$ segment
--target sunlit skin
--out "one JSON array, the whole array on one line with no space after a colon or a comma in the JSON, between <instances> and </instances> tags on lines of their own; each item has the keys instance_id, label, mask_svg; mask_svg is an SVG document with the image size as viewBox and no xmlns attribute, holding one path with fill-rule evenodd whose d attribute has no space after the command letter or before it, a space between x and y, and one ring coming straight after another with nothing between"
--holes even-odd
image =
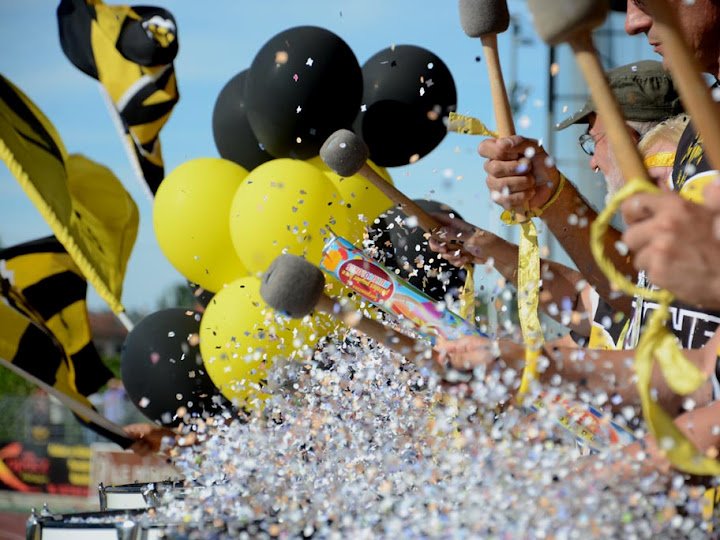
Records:
<instances>
[{"instance_id":1,"label":"sunlit skin","mask_svg":"<svg viewBox=\"0 0 720 540\"><path fill-rule=\"evenodd\" d=\"M669 4L678 9L678 22L684 38L702 67L709 73L717 75L720 70L719 30L720 26L720 4L713 0L694 0L690 2L683 0L668 0ZM664 45L658 34L652 18L648 13L644 2L633 0L627 0L627 14L625 20L625 30L630 35L645 34L648 42L656 53L664 57Z\"/></svg>"},{"instance_id":2,"label":"sunlit skin","mask_svg":"<svg viewBox=\"0 0 720 540\"><path fill-rule=\"evenodd\" d=\"M144 423L128 424L122 428L125 432L134 442L130 448L134 452L142 456L160 452L164 440L174 443L177 437L177 433L173 430L152 424Z\"/></svg>"},{"instance_id":3,"label":"sunlit skin","mask_svg":"<svg viewBox=\"0 0 720 540\"><path fill-rule=\"evenodd\" d=\"M720 187L713 186L708 189L709 207L699 209L682 200L675 194L639 195L627 201L623 206L624 218L630 226L623 238L634 253L635 267L645 269L663 280L660 271L672 281L670 291L683 294L682 285L688 282L712 284L720 263L708 258L720 252L714 243L718 224L714 212L714 201L720 202ZM518 208L521 203L529 202L537 206L549 197L545 186L557 186L545 162L540 162L534 178L528 175L512 178L518 169L520 141L504 140L487 140L479 146L479 153L490 160L486 165L489 188L501 192L498 202L506 207ZM675 0L672 4L678 7L678 20L686 39L703 68L711 74L718 75L720 66L720 4L707 0L698 0L688 3ZM680 417L677 422L701 451L719 446L720 436L712 435L712 425L718 405L712 402L709 382L695 397L699 408ZM440 342L436 354L439 361L466 368L478 365L491 366L497 361L494 348L481 338L469 337L451 343ZM654 22L645 10L642 2L629 0L625 31L632 35L644 33L657 53L664 54L664 45L658 37ZM716 352L720 334L716 332L704 349L684 350L684 355L708 376L715 370ZM608 384L609 378L597 374L617 361L616 354L627 356L627 351L594 352L594 370L582 373L589 388ZM667 410L673 410L672 404L678 401L658 374L654 374L652 386L658 391L658 402ZM668 464L664 457L656 451L651 437L646 442L653 467L667 470ZM559 360L566 366L569 353L557 350L545 352L550 359L549 372L553 372ZM622 380L621 373L633 379L632 370L625 370L622 363L615 363L614 381ZM512 359L519 351L501 345L500 350L511 354L503 360L510 365L518 365L521 361ZM591 125L597 143L601 142L600 124ZM565 382L577 382L577 374L562 373ZM676 273L670 270L669 263L681 264ZM510 164L506 169L491 160L505 161ZM689 257L704 257L706 264ZM533 169L538 161L536 153L532 160ZM639 450L631 446L627 451L632 454ZM547 383L547 371L540 378ZM688 422L693 425L693 430L687 431ZM596 157L593 164L600 167ZM703 244L707 251L702 255Z\"/></svg>"},{"instance_id":4,"label":"sunlit skin","mask_svg":"<svg viewBox=\"0 0 720 540\"><path fill-rule=\"evenodd\" d=\"M646 271L650 280L658 286L666 288L689 303L711 307L720 307L720 286L716 285L718 251L714 214L720 206L715 206L713 195L715 188L710 188L707 207L702 209L671 194L655 195L641 194L628 199L622 206L623 218L629 226L622 239L634 254L633 263L636 269ZM717 76L720 71L720 3L709 0L695 0L689 3L678 0L671 0L671 4L677 9L677 19L685 38L704 70ZM628 0L625 27L629 35L644 34L659 54L664 55L663 45L657 34L657 27L642 2Z\"/></svg>"}]
</instances>

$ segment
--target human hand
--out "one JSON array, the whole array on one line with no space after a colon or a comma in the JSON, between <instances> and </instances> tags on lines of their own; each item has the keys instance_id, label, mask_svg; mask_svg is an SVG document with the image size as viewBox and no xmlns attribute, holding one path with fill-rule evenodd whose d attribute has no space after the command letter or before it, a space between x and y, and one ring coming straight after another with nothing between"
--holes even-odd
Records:
<instances>
[{"instance_id":1,"label":"human hand","mask_svg":"<svg viewBox=\"0 0 720 540\"><path fill-rule=\"evenodd\" d=\"M710 206L702 206L685 200L675 193L648 194L642 192L626 200L621 206L623 217L629 226L621 238L633 254L633 264L636 269L645 271L650 281L657 286L667 289L680 299L690 304L707 307L720 307L720 240L717 234L719 212L711 207L715 200L709 200ZM710 195L720 199L720 194L711 190Z\"/></svg>"},{"instance_id":2,"label":"human hand","mask_svg":"<svg viewBox=\"0 0 720 540\"><path fill-rule=\"evenodd\" d=\"M486 239L495 236L461 219L452 217L445 214L436 213L432 216L442 223L442 226L432 231L429 240L429 248L456 267L462 267L468 264L476 262L484 263L489 257L483 248L488 244Z\"/></svg>"},{"instance_id":3,"label":"human hand","mask_svg":"<svg viewBox=\"0 0 720 540\"><path fill-rule=\"evenodd\" d=\"M486 181L494 201L505 209L523 212L526 205L532 208L540 208L549 201L560 182L560 174L547 154L537 141L516 135L515 136L483 140L478 147L478 153L487 160L483 166L488 175Z\"/></svg>"},{"instance_id":4,"label":"human hand","mask_svg":"<svg viewBox=\"0 0 720 540\"><path fill-rule=\"evenodd\" d=\"M490 339L480 336L464 336L454 340L448 340L439 336L434 347L434 358L439 365L445 368L449 367L461 371L470 371L480 366L490 367L499 357L499 351L496 345Z\"/></svg>"},{"instance_id":5,"label":"human hand","mask_svg":"<svg viewBox=\"0 0 720 540\"><path fill-rule=\"evenodd\" d=\"M178 433L171 429L147 423L136 423L124 426L123 429L129 437L135 441L130 448L136 453L143 456L159 452L165 438L170 438L175 443Z\"/></svg>"}]
</instances>

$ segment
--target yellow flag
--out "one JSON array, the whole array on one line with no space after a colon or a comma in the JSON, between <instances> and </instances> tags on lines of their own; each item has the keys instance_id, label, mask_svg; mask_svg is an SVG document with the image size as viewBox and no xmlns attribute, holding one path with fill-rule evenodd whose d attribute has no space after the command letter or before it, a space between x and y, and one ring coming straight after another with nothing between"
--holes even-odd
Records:
<instances>
[{"instance_id":1,"label":"yellow flag","mask_svg":"<svg viewBox=\"0 0 720 540\"><path fill-rule=\"evenodd\" d=\"M178 50L178 43L175 19L169 11L153 6L106 5L100 0L61 0L57 10L60 44L68 59L80 70L99 81L108 99L111 113L116 119L130 151L131 159L153 196L164 177L164 168L159 135L179 98L173 62Z\"/></svg>"},{"instance_id":2,"label":"yellow flag","mask_svg":"<svg viewBox=\"0 0 720 540\"><path fill-rule=\"evenodd\" d=\"M27 96L0 74L0 156L85 276L115 313L124 311L121 301L123 279L128 259L136 238L139 218L135 203L119 181L110 170L80 155L68 156L61 140L51 123Z\"/></svg>"}]
</instances>

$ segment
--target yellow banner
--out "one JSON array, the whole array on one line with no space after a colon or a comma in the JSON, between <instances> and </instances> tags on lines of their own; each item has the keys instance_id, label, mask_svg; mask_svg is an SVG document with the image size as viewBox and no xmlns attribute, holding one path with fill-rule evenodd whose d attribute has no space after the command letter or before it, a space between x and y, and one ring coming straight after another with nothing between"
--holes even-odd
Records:
<instances>
[{"instance_id":1,"label":"yellow banner","mask_svg":"<svg viewBox=\"0 0 720 540\"><path fill-rule=\"evenodd\" d=\"M122 287L126 265L137 235L139 217L135 203L119 181L110 170L80 155L68 156L61 140L51 123L27 96L5 78L0 75L0 156L85 276L115 313L124 311L121 301Z\"/></svg>"}]
</instances>

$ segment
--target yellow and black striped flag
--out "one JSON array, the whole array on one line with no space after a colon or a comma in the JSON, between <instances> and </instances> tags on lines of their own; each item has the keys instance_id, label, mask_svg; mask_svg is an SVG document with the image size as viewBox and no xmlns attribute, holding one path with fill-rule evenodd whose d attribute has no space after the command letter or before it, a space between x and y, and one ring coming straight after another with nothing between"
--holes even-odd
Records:
<instances>
[{"instance_id":1,"label":"yellow and black striped flag","mask_svg":"<svg viewBox=\"0 0 720 540\"><path fill-rule=\"evenodd\" d=\"M137 235L139 216L135 203L119 181L110 170L80 155L68 155L54 127L30 99L0 74L0 156L49 225L56 237L65 248L87 279L116 314L125 311L120 300L126 266Z\"/></svg>"},{"instance_id":2,"label":"yellow and black striped flag","mask_svg":"<svg viewBox=\"0 0 720 540\"><path fill-rule=\"evenodd\" d=\"M85 405L92 407L86 397L100 389L113 375L103 362L93 344L86 304L87 284L76 264L55 237L48 237L0 250L0 356ZM102 428L80 417L87 426L116 442L124 443Z\"/></svg>"},{"instance_id":3,"label":"yellow and black striped flag","mask_svg":"<svg viewBox=\"0 0 720 540\"><path fill-rule=\"evenodd\" d=\"M155 193L164 176L164 172L159 133L166 122L179 98L173 63L178 50L176 23L171 13L159 7L118 5L105 5L101 0L61 0L57 12L61 45L68 59L80 70L99 81L112 104L111 112L119 118L133 158L151 193Z\"/></svg>"}]
</instances>

